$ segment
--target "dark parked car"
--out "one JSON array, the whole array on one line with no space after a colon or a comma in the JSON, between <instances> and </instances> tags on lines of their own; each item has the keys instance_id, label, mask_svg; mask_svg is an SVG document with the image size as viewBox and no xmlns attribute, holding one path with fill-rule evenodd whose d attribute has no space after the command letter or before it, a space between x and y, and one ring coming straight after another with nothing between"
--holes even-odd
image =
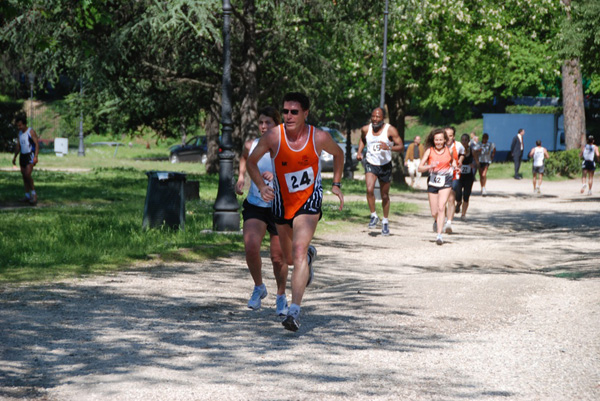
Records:
<instances>
[{"instance_id":1,"label":"dark parked car","mask_svg":"<svg viewBox=\"0 0 600 401\"><path fill-rule=\"evenodd\" d=\"M200 162L205 164L207 159L207 141L206 136L194 136L185 143L185 145L176 145L171 147L169 159L171 163L186 162Z\"/></svg>"},{"instance_id":2,"label":"dark parked car","mask_svg":"<svg viewBox=\"0 0 600 401\"><path fill-rule=\"evenodd\" d=\"M320 127L320 129L330 134L334 140L340 147L344 153L344 162L345 164L346 142L346 137L338 130L326 127ZM333 171L333 156L327 152L323 151L320 158L321 162L321 171ZM357 155L358 145L352 145L351 147L352 151L351 155L352 161L352 169L354 170L358 164Z\"/></svg>"}]
</instances>

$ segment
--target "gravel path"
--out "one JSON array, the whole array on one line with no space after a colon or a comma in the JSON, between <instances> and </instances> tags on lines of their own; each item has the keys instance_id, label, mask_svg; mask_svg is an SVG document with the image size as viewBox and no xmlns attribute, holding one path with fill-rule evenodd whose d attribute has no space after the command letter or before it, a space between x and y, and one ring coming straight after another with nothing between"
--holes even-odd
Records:
<instances>
[{"instance_id":1,"label":"gravel path","mask_svg":"<svg viewBox=\"0 0 600 401\"><path fill-rule=\"evenodd\" d=\"M530 181L495 180L488 183L490 197L473 196L469 222L455 222L455 232L442 247L435 245L424 191L396 198L420 205L420 213L408 216L391 216L391 236L383 238L377 230L368 230L365 224L347 232L319 234L314 242L319 250L314 283L305 294L299 333L285 332L274 312L274 280L266 257L264 270L270 294L259 311L249 311L245 305L252 288L242 254L199 264L185 263L134 267L122 273L42 285L0 286L0 399L5 400L561 400L600 400L600 197L579 195L579 181L544 182L542 195L533 195Z\"/></svg>"}]
</instances>

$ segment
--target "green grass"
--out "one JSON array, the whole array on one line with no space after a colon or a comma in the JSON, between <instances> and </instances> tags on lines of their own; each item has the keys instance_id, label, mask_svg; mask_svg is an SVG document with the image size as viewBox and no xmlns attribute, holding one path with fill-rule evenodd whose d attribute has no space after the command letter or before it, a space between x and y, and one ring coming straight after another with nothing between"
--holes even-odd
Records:
<instances>
[{"instance_id":1,"label":"green grass","mask_svg":"<svg viewBox=\"0 0 600 401\"><path fill-rule=\"evenodd\" d=\"M185 231L166 229L141 230L147 178L143 171L130 168L97 168L90 172L72 173L38 171L35 175L41 200L37 208L25 208L17 207L0 210L0 223L4 229L0 245L0 254L3 262L0 268L0 281L21 281L40 280L84 274L98 273L129 265L137 261L158 257L163 260L199 260L242 250L241 236L202 233L212 227L212 207L217 190L218 180L215 176L189 174L188 179L200 180L201 199L186 203L186 224ZM21 195L22 184L18 173L0 172L0 186L4 189L0 195L0 204L6 204Z\"/></svg>"},{"instance_id":2,"label":"green grass","mask_svg":"<svg viewBox=\"0 0 600 401\"><path fill-rule=\"evenodd\" d=\"M206 175L204 166L196 163L188 163L173 165L166 161L136 160L141 156L159 152L140 146L119 148L115 157L115 147L87 147L85 157L78 157L75 152L61 158L51 153L42 153L34 174L39 203L37 208L16 206L16 199L22 197L23 187L20 172L11 168L12 154L0 154L0 167L10 167L9 171L0 171L0 223L2 230L0 241L0 282L28 282L103 273L126 268L144 261L198 261L243 251L242 236L207 233L212 227L213 204L218 191L218 176ZM184 231L165 229L142 230L143 212L148 179L145 172L150 170L186 172L188 180L200 181L200 199L186 203L186 223ZM326 202L323 206L324 218L318 232L343 230L363 221L368 214L367 202L349 202L341 213L336 202ZM365 194L364 181L352 181L344 180L344 194ZM412 211L411 206L399 203L392 206L392 215ZM394 186L391 193L402 191L402 187ZM331 179L324 179L326 189L331 185ZM237 197L240 204L245 197Z\"/></svg>"},{"instance_id":3,"label":"green grass","mask_svg":"<svg viewBox=\"0 0 600 401\"><path fill-rule=\"evenodd\" d=\"M406 123L405 140L413 140L417 135L421 137L423 141L429 134L432 129L441 127L437 126L434 126L421 123L418 117L413 117L411 116L406 118ZM480 138L483 133L483 119L474 119L455 124L447 124L456 127L456 133L457 137L465 133L475 132Z\"/></svg>"},{"instance_id":4,"label":"green grass","mask_svg":"<svg viewBox=\"0 0 600 401\"><path fill-rule=\"evenodd\" d=\"M501 163L492 163L488 170L488 179L506 179L513 178L514 174L514 166L513 162L503 162ZM519 171L523 178L533 180L532 167L532 161L522 162ZM557 175L551 176L545 174L543 178L544 181L562 181L567 180L570 178Z\"/></svg>"}]
</instances>

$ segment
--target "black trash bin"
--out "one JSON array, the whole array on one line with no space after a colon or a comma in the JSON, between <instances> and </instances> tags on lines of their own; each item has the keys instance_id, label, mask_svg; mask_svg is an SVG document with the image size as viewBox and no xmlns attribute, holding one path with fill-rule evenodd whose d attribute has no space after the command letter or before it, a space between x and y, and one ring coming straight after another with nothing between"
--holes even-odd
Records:
<instances>
[{"instance_id":1,"label":"black trash bin","mask_svg":"<svg viewBox=\"0 0 600 401\"><path fill-rule=\"evenodd\" d=\"M143 229L161 227L163 224L171 228L183 230L185 223L185 191L186 173L150 171L145 173L148 177L148 184L144 210L143 225Z\"/></svg>"}]
</instances>

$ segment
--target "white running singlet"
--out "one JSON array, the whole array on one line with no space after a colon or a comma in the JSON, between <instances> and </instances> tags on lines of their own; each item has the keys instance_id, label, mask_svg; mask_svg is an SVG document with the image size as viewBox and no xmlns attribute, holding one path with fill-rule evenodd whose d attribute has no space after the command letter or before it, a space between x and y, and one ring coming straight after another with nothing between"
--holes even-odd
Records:
<instances>
[{"instance_id":1,"label":"white running singlet","mask_svg":"<svg viewBox=\"0 0 600 401\"><path fill-rule=\"evenodd\" d=\"M535 148L533 156L533 167L542 167L544 164L544 149L540 146Z\"/></svg>"},{"instance_id":2,"label":"white running singlet","mask_svg":"<svg viewBox=\"0 0 600 401\"><path fill-rule=\"evenodd\" d=\"M370 123L366 137L366 146L367 150L366 157L366 161L370 164L380 166L390 163L392 159L391 147L393 146L393 142L389 140L387 133L390 126L390 124L385 124L379 135L373 135L373 127ZM381 143L386 143L390 149L386 150L381 150Z\"/></svg>"}]
</instances>

